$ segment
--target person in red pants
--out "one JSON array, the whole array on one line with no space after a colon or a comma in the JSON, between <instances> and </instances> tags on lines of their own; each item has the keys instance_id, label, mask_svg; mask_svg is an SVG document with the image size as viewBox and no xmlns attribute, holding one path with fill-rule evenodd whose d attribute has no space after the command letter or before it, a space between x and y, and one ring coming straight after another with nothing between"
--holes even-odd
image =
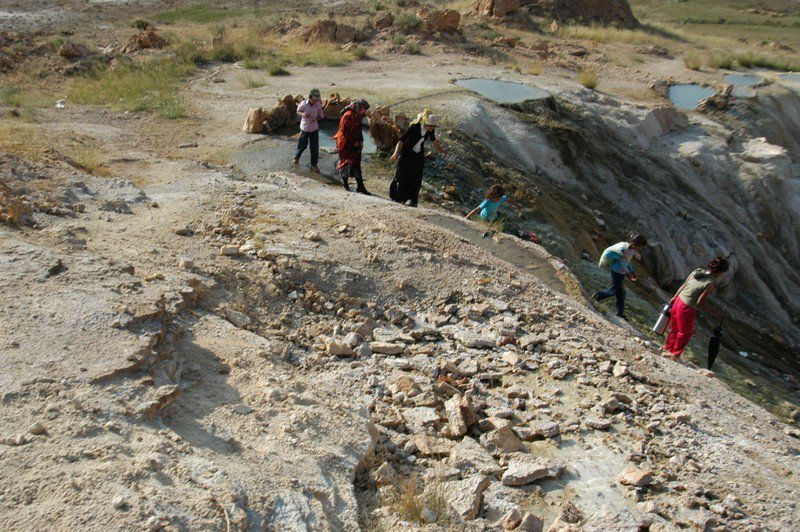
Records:
<instances>
[{"instance_id":1,"label":"person in red pants","mask_svg":"<svg viewBox=\"0 0 800 532\"><path fill-rule=\"evenodd\" d=\"M696 309L700 307L716 316L720 314L704 304L716 288L716 279L729 270L729 260L724 257L717 257L709 262L705 268L698 268L691 273L672 299L669 326L670 331L664 348L667 356L679 358L692 337L696 315Z\"/></svg>"}]
</instances>

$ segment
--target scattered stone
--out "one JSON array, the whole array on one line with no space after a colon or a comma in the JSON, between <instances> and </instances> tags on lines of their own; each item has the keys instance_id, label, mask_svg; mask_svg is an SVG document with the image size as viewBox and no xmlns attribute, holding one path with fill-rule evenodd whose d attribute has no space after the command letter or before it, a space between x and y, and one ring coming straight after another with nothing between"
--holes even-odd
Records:
<instances>
[{"instance_id":1,"label":"scattered stone","mask_svg":"<svg viewBox=\"0 0 800 532\"><path fill-rule=\"evenodd\" d=\"M402 414L408 423L414 427L422 427L433 424L439 421L439 417L434 408L430 407L416 407L404 410L403 410Z\"/></svg>"},{"instance_id":2,"label":"scattered stone","mask_svg":"<svg viewBox=\"0 0 800 532\"><path fill-rule=\"evenodd\" d=\"M189 143L185 143L178 145L179 149L195 148L199 146L198 145L196 142L187 142Z\"/></svg>"},{"instance_id":3,"label":"scattered stone","mask_svg":"<svg viewBox=\"0 0 800 532\"><path fill-rule=\"evenodd\" d=\"M151 25L140 33L129 38L119 51L123 54L131 54L146 49L162 48L168 44L167 40L156 34L155 30Z\"/></svg>"},{"instance_id":4,"label":"scattered stone","mask_svg":"<svg viewBox=\"0 0 800 532\"><path fill-rule=\"evenodd\" d=\"M326 350L327 354L331 356L348 357L356 355L353 348L345 342L336 340L330 340L326 342Z\"/></svg>"},{"instance_id":5,"label":"scattered stone","mask_svg":"<svg viewBox=\"0 0 800 532\"><path fill-rule=\"evenodd\" d=\"M469 331L461 330L455 333L454 338L463 345L468 348L483 349L489 349L495 347L496 341L492 338Z\"/></svg>"},{"instance_id":6,"label":"scattered stone","mask_svg":"<svg viewBox=\"0 0 800 532\"><path fill-rule=\"evenodd\" d=\"M595 418L589 418L584 421L586 426L590 428L604 431L610 429L612 425L612 421L607 419Z\"/></svg>"},{"instance_id":7,"label":"scattered stone","mask_svg":"<svg viewBox=\"0 0 800 532\"><path fill-rule=\"evenodd\" d=\"M405 350L405 346L401 344L396 344L387 342L375 341L369 344L370 349L374 353L389 355L398 355L402 354Z\"/></svg>"},{"instance_id":8,"label":"scattered stone","mask_svg":"<svg viewBox=\"0 0 800 532\"><path fill-rule=\"evenodd\" d=\"M431 10L423 7L417 10L417 16L421 22L419 30L423 33L450 32L456 32L459 27L461 16L459 12L451 9L439 10Z\"/></svg>"},{"instance_id":9,"label":"scattered stone","mask_svg":"<svg viewBox=\"0 0 800 532\"><path fill-rule=\"evenodd\" d=\"M130 208L125 200L119 198L117 199L104 201L98 208L99 210L109 212L113 212L121 214L133 214Z\"/></svg>"},{"instance_id":10,"label":"scattered stone","mask_svg":"<svg viewBox=\"0 0 800 532\"><path fill-rule=\"evenodd\" d=\"M455 395L445 402L445 411L447 415L451 435L455 437L463 436L467 431L468 427L462 411L462 396L458 395Z\"/></svg>"},{"instance_id":11,"label":"scattered stone","mask_svg":"<svg viewBox=\"0 0 800 532\"><path fill-rule=\"evenodd\" d=\"M526 512L522 518L518 526L517 530L524 532L542 532L544 528L544 521L540 518L532 514Z\"/></svg>"},{"instance_id":12,"label":"scattered stone","mask_svg":"<svg viewBox=\"0 0 800 532\"><path fill-rule=\"evenodd\" d=\"M239 405L235 405L232 409L235 413L241 415L245 415L250 414L253 410L252 408L247 405L241 404L237 404Z\"/></svg>"},{"instance_id":13,"label":"scattered stone","mask_svg":"<svg viewBox=\"0 0 800 532\"><path fill-rule=\"evenodd\" d=\"M453 442L449 440L434 437L422 434L417 434L411 441L416 448L416 452L422 456L439 458L447 456L450 454L454 446Z\"/></svg>"},{"instance_id":14,"label":"scattered stone","mask_svg":"<svg viewBox=\"0 0 800 532\"><path fill-rule=\"evenodd\" d=\"M41 435L46 433L46 427L42 423L37 421L32 424L28 427L28 433L35 435Z\"/></svg>"},{"instance_id":15,"label":"scattered stone","mask_svg":"<svg viewBox=\"0 0 800 532\"><path fill-rule=\"evenodd\" d=\"M614 397L611 397L599 403L599 405L603 412L608 413L614 413L622 408L622 404Z\"/></svg>"},{"instance_id":16,"label":"scattered stone","mask_svg":"<svg viewBox=\"0 0 800 532\"><path fill-rule=\"evenodd\" d=\"M539 438L551 438L560 434L561 430L559 424L551 421L541 420L535 420L530 422L528 427L516 427L516 432L523 441L530 441Z\"/></svg>"},{"instance_id":17,"label":"scattered stone","mask_svg":"<svg viewBox=\"0 0 800 532\"><path fill-rule=\"evenodd\" d=\"M188 258L181 258L178 265L182 269L188 270L192 270L195 266L194 261Z\"/></svg>"},{"instance_id":18,"label":"scattered stone","mask_svg":"<svg viewBox=\"0 0 800 532\"><path fill-rule=\"evenodd\" d=\"M652 472L648 470L642 470L635 467L625 469L619 476L618 480L621 484L629 486L643 487L649 486L652 482L654 477Z\"/></svg>"},{"instance_id":19,"label":"scattered stone","mask_svg":"<svg viewBox=\"0 0 800 532\"><path fill-rule=\"evenodd\" d=\"M240 254L239 246L233 245L225 245L220 248L220 255L225 256L236 256Z\"/></svg>"},{"instance_id":20,"label":"scattered stone","mask_svg":"<svg viewBox=\"0 0 800 532\"><path fill-rule=\"evenodd\" d=\"M627 366L620 362L618 362L614 365L612 373L614 377L620 378L625 376L629 374Z\"/></svg>"},{"instance_id":21,"label":"scattered stone","mask_svg":"<svg viewBox=\"0 0 800 532\"><path fill-rule=\"evenodd\" d=\"M512 453L524 449L524 445L511 428L510 426L505 426L484 434L480 436L481 443L491 451L498 453Z\"/></svg>"},{"instance_id":22,"label":"scattered stone","mask_svg":"<svg viewBox=\"0 0 800 532\"><path fill-rule=\"evenodd\" d=\"M547 462L541 459L526 459L516 458L512 459L502 477L502 483L507 486L523 486L544 478L557 478L564 469L563 465Z\"/></svg>"},{"instance_id":23,"label":"scattered stone","mask_svg":"<svg viewBox=\"0 0 800 532\"><path fill-rule=\"evenodd\" d=\"M454 467L462 471L475 470L486 475L499 475L503 470L496 462L489 452L472 438L465 436L453 449L450 454L450 464Z\"/></svg>"},{"instance_id":24,"label":"scattered stone","mask_svg":"<svg viewBox=\"0 0 800 532\"><path fill-rule=\"evenodd\" d=\"M378 487L391 486L399 491L401 487L401 481L395 470L390 463L384 462L377 470L372 473L372 477Z\"/></svg>"},{"instance_id":25,"label":"scattered stone","mask_svg":"<svg viewBox=\"0 0 800 532\"><path fill-rule=\"evenodd\" d=\"M491 480L486 476L481 474L477 474L460 481L455 481L444 483L444 490L449 503L453 509L461 518L469 520L474 519L479 515L484 491L489 485Z\"/></svg>"},{"instance_id":26,"label":"scattered stone","mask_svg":"<svg viewBox=\"0 0 800 532\"><path fill-rule=\"evenodd\" d=\"M323 239L319 232L312 230L304 234L304 238L312 242L319 242Z\"/></svg>"},{"instance_id":27,"label":"scattered stone","mask_svg":"<svg viewBox=\"0 0 800 532\"><path fill-rule=\"evenodd\" d=\"M512 530L518 527L518 526L522 520L522 516L519 511L517 508L510 510L501 518L499 525L505 530Z\"/></svg>"},{"instance_id":28,"label":"scattered stone","mask_svg":"<svg viewBox=\"0 0 800 532\"><path fill-rule=\"evenodd\" d=\"M123 509L127 504L127 502L124 496L120 495L118 495L112 500L112 504L115 509Z\"/></svg>"},{"instance_id":29,"label":"scattered stone","mask_svg":"<svg viewBox=\"0 0 800 532\"><path fill-rule=\"evenodd\" d=\"M392 26L394 22L394 16L391 11L378 11L373 18L372 24L375 29L380 30L386 29Z\"/></svg>"}]
</instances>

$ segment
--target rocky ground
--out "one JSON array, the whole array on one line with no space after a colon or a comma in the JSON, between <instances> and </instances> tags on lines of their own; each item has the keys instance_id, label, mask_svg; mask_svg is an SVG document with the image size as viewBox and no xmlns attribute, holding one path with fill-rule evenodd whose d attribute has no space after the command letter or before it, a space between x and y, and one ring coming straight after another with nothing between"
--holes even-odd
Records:
<instances>
[{"instance_id":1,"label":"rocky ground","mask_svg":"<svg viewBox=\"0 0 800 532\"><path fill-rule=\"evenodd\" d=\"M291 139L241 134L246 110L273 96L300 93L319 79L342 79L336 90L365 93L377 103L391 103L411 94L413 107L432 102L463 130L479 105L508 130L509 114L452 88L448 78L501 72L438 50L430 56L396 58L390 71L379 61L328 69L306 67L257 90L242 88L240 67L223 66L195 79L186 90L194 118L175 122L75 105L42 111L50 129L66 138L78 134L101 152L104 175L93 174L55 149L37 160L4 153L0 169L7 183L30 198L29 224L0 225L0 356L5 363L0 408L0 515L6 528L318 530L791 530L799 520L798 429L733 392L711 372L661 358L655 345L626 323L611 323L586 303L574 272L542 247L504 234L483 236L485 228L442 210L434 190L419 211L383 199L391 172L376 158L369 163L372 197L349 194L332 185L334 157L323 153L321 178L291 164ZM573 82L555 78L545 82L552 91L567 91ZM469 159L457 151L440 165ZM462 132L450 131L441 136L452 145Z\"/></svg>"}]
</instances>

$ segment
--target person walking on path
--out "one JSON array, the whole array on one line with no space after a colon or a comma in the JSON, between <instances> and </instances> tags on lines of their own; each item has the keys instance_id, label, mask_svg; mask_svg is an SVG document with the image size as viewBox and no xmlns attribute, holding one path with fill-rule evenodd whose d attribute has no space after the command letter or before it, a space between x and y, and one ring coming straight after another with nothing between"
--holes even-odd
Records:
<instances>
[{"instance_id":1,"label":"person walking on path","mask_svg":"<svg viewBox=\"0 0 800 532\"><path fill-rule=\"evenodd\" d=\"M502 204L508 200L508 196L506 196L503 187L495 184L490 187L487 192L484 201L477 207L466 215L467 220L480 211L480 219L491 223L499 219L499 209Z\"/></svg>"},{"instance_id":2,"label":"person walking on path","mask_svg":"<svg viewBox=\"0 0 800 532\"><path fill-rule=\"evenodd\" d=\"M298 105L297 109L297 113L301 118L299 139L293 161L295 165L299 163L300 158L306 148L310 146L311 170L315 173L319 173L318 165L319 153L319 120L324 119L324 115L319 88L314 88L309 92L309 97Z\"/></svg>"},{"instance_id":3,"label":"person walking on path","mask_svg":"<svg viewBox=\"0 0 800 532\"><path fill-rule=\"evenodd\" d=\"M435 131L438 124L438 118L434 115L430 114L430 110L426 109L414 120L399 140L390 159L398 163L395 177L390 186L390 196L392 200L401 203L409 202L410 207L417 207L422 181L425 158L425 142L430 140L442 155L446 155L446 151L441 146L436 138Z\"/></svg>"},{"instance_id":4,"label":"person walking on path","mask_svg":"<svg viewBox=\"0 0 800 532\"><path fill-rule=\"evenodd\" d=\"M628 242L620 242L604 250L600 262L601 266L610 268L611 278L611 287L606 290L595 292L592 297L596 302L616 295L616 308L618 317L627 320L625 313L625 292L624 281L626 276L630 276L631 281L635 282L639 279L634 272L631 262L633 258L640 260L639 250L648 245L645 237L641 235L636 235Z\"/></svg>"},{"instance_id":5,"label":"person walking on path","mask_svg":"<svg viewBox=\"0 0 800 532\"><path fill-rule=\"evenodd\" d=\"M363 142L362 122L370 104L362 98L354 101L342 110L340 117L339 129L334 137L339 157L338 169L345 191L351 191L348 178L352 177L356 178L357 187L356 191L366 195L370 195L364 185L361 170L361 162Z\"/></svg>"},{"instance_id":6,"label":"person walking on path","mask_svg":"<svg viewBox=\"0 0 800 532\"><path fill-rule=\"evenodd\" d=\"M693 335L697 307L701 308L716 316L721 316L721 314L704 304L716 288L716 280L729 269L729 260L724 257L717 257L710 261L705 268L699 268L693 271L678 290L671 301L669 332L664 348L666 356L679 358Z\"/></svg>"}]
</instances>

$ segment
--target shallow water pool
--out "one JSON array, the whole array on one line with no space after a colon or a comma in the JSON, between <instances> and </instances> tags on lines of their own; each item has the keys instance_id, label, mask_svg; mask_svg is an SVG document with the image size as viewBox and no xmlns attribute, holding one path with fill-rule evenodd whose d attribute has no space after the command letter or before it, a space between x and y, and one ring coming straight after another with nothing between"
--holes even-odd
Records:
<instances>
[{"instance_id":1,"label":"shallow water pool","mask_svg":"<svg viewBox=\"0 0 800 532\"><path fill-rule=\"evenodd\" d=\"M338 122L334 120L324 120L320 122L319 139L320 150L336 153L336 143L333 137L336 133L338 129ZM277 129L271 134L286 136L294 140L298 139L300 132L299 125L289 125ZM369 133L368 128L364 128L363 132L364 140L364 145L363 154L373 154L377 152L377 148Z\"/></svg>"},{"instance_id":2,"label":"shallow water pool","mask_svg":"<svg viewBox=\"0 0 800 532\"><path fill-rule=\"evenodd\" d=\"M799 83L800 83L800 73L787 73L780 76L783 79L794 82Z\"/></svg>"},{"instance_id":3,"label":"shallow water pool","mask_svg":"<svg viewBox=\"0 0 800 532\"><path fill-rule=\"evenodd\" d=\"M742 98L746 98L753 97L755 94L753 90L749 88L757 84L761 81L761 78L756 76L741 74L728 74L723 77L726 82L734 85L733 95Z\"/></svg>"},{"instance_id":4,"label":"shallow water pool","mask_svg":"<svg viewBox=\"0 0 800 532\"><path fill-rule=\"evenodd\" d=\"M684 110L692 110L696 108L702 100L715 94L715 90L695 84L670 85L668 96L670 101L677 107Z\"/></svg>"},{"instance_id":5,"label":"shallow water pool","mask_svg":"<svg viewBox=\"0 0 800 532\"><path fill-rule=\"evenodd\" d=\"M455 84L477 93L498 103L507 104L520 103L529 100L536 100L545 99L551 97L549 93L541 89L526 84L513 82L502 81L483 78L469 78L455 81Z\"/></svg>"}]
</instances>

